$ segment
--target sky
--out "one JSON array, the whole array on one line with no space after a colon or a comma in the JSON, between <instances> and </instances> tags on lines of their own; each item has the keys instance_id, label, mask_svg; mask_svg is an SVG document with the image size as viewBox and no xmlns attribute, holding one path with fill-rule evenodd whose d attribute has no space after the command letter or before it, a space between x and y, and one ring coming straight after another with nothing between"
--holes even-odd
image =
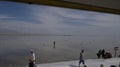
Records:
<instances>
[{"instance_id":1,"label":"sky","mask_svg":"<svg viewBox=\"0 0 120 67\"><path fill-rule=\"evenodd\" d=\"M45 34L52 34L69 35L106 35L119 36L120 32L120 15L108 14L104 13L94 12L79 10L66 8L54 7L50 6L36 5L32 5L20 3L6 2L0 2L0 33L20 33Z\"/></svg>"}]
</instances>

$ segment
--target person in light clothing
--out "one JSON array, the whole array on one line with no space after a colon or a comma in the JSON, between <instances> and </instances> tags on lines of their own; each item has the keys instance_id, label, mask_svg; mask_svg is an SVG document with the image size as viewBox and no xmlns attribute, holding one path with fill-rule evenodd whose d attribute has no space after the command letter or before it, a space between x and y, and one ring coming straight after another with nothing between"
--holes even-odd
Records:
<instances>
[{"instance_id":1,"label":"person in light clothing","mask_svg":"<svg viewBox=\"0 0 120 67\"><path fill-rule=\"evenodd\" d=\"M35 54L33 50L30 50L29 63L29 67L36 67L35 62Z\"/></svg>"}]
</instances>

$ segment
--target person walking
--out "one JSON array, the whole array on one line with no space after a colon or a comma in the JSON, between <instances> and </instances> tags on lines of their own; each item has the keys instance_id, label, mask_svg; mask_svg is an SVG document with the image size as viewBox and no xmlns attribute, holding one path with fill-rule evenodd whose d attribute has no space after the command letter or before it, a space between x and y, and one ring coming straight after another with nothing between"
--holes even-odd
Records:
<instances>
[{"instance_id":1,"label":"person walking","mask_svg":"<svg viewBox=\"0 0 120 67\"><path fill-rule=\"evenodd\" d=\"M105 50L103 49L101 53L102 54L102 58L104 58L105 54Z\"/></svg>"},{"instance_id":2,"label":"person walking","mask_svg":"<svg viewBox=\"0 0 120 67\"><path fill-rule=\"evenodd\" d=\"M36 67L35 62L35 54L33 50L30 50L29 61L29 67Z\"/></svg>"},{"instance_id":3,"label":"person walking","mask_svg":"<svg viewBox=\"0 0 120 67\"><path fill-rule=\"evenodd\" d=\"M97 54L98 60L101 56L102 52L102 50L100 49Z\"/></svg>"},{"instance_id":4,"label":"person walking","mask_svg":"<svg viewBox=\"0 0 120 67\"><path fill-rule=\"evenodd\" d=\"M84 66L85 67L85 62L83 56L84 50L81 50L80 54L78 67L80 67L81 62Z\"/></svg>"}]
</instances>

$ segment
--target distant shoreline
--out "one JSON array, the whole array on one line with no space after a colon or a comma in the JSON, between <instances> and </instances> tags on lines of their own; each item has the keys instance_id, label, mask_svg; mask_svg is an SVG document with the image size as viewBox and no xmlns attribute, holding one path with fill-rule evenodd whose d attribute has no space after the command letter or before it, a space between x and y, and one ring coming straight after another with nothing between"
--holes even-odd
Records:
<instances>
[{"instance_id":1,"label":"distant shoreline","mask_svg":"<svg viewBox=\"0 0 120 67\"><path fill-rule=\"evenodd\" d=\"M72 35L62 35L50 34L0 34L0 36L74 36Z\"/></svg>"}]
</instances>

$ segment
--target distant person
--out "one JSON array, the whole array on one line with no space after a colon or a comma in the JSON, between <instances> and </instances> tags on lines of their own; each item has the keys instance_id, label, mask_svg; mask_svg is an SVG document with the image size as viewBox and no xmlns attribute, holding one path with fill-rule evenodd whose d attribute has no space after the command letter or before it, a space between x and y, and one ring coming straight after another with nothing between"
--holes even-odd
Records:
<instances>
[{"instance_id":1,"label":"distant person","mask_svg":"<svg viewBox=\"0 0 120 67\"><path fill-rule=\"evenodd\" d=\"M102 54L102 58L104 58L105 54L105 50L103 49L101 53Z\"/></svg>"},{"instance_id":2,"label":"distant person","mask_svg":"<svg viewBox=\"0 0 120 67\"><path fill-rule=\"evenodd\" d=\"M79 61L79 65L78 66L80 67L81 62L84 66L85 67L85 62L83 56L84 51L83 49L80 53Z\"/></svg>"},{"instance_id":3,"label":"distant person","mask_svg":"<svg viewBox=\"0 0 120 67\"><path fill-rule=\"evenodd\" d=\"M29 61L29 67L36 67L35 62L35 54L33 50L30 50Z\"/></svg>"},{"instance_id":4,"label":"distant person","mask_svg":"<svg viewBox=\"0 0 120 67\"><path fill-rule=\"evenodd\" d=\"M117 56L120 58L120 55Z\"/></svg>"},{"instance_id":5,"label":"distant person","mask_svg":"<svg viewBox=\"0 0 120 67\"><path fill-rule=\"evenodd\" d=\"M98 60L101 56L102 50L100 49L97 54Z\"/></svg>"},{"instance_id":6,"label":"distant person","mask_svg":"<svg viewBox=\"0 0 120 67\"><path fill-rule=\"evenodd\" d=\"M104 56L105 59L112 58L112 54L110 52L106 52Z\"/></svg>"},{"instance_id":7,"label":"distant person","mask_svg":"<svg viewBox=\"0 0 120 67\"><path fill-rule=\"evenodd\" d=\"M54 45L53 48L57 47L56 46L56 42L54 40L53 45Z\"/></svg>"}]
</instances>

